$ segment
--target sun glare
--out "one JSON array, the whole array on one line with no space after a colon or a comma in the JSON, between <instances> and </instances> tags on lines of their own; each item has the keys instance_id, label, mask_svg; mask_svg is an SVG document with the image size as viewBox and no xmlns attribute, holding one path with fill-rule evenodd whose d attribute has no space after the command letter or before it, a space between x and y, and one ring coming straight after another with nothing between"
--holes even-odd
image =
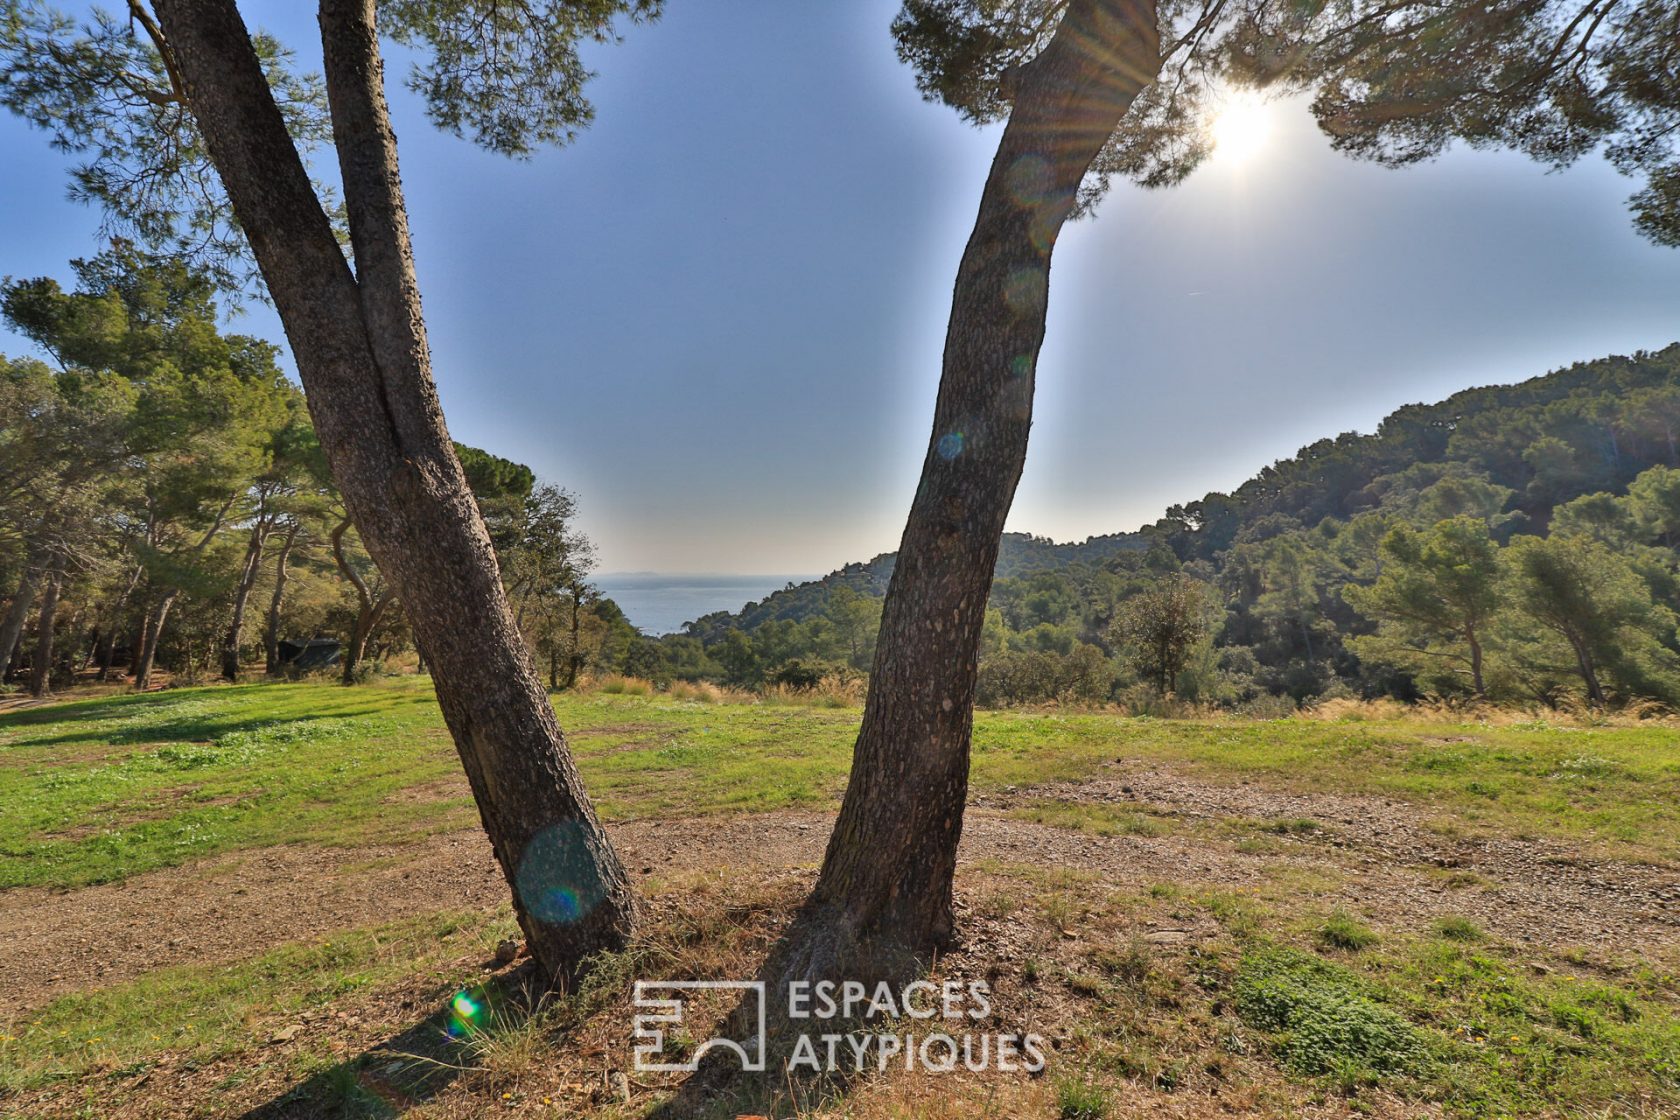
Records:
<instances>
[{"instance_id":1,"label":"sun glare","mask_svg":"<svg viewBox=\"0 0 1680 1120\"><path fill-rule=\"evenodd\" d=\"M1272 131L1271 106L1255 92L1234 89L1224 95L1210 125L1216 159L1232 164L1247 163L1263 150Z\"/></svg>"}]
</instances>

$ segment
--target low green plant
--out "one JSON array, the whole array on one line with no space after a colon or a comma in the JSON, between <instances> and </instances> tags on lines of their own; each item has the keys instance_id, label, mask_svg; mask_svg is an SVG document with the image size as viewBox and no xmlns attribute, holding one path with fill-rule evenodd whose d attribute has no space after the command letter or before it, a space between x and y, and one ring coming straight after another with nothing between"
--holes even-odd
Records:
<instances>
[{"instance_id":1,"label":"low green plant","mask_svg":"<svg viewBox=\"0 0 1680 1120\"><path fill-rule=\"evenodd\" d=\"M1057 1083L1057 1107L1060 1120L1106 1120L1110 1113L1110 1102L1108 1094L1098 1087L1088 1082L1069 1078Z\"/></svg>"},{"instance_id":2,"label":"low green plant","mask_svg":"<svg viewBox=\"0 0 1680 1120\"><path fill-rule=\"evenodd\" d=\"M1463 942L1478 942L1484 939L1484 934L1477 925L1468 919L1461 916L1448 915L1439 919L1433 924L1433 929L1437 936L1449 940Z\"/></svg>"},{"instance_id":3,"label":"low green plant","mask_svg":"<svg viewBox=\"0 0 1680 1120\"><path fill-rule=\"evenodd\" d=\"M1356 951L1370 947L1380 940L1379 935L1373 930L1342 911L1335 911L1319 928L1316 933L1317 942L1326 948Z\"/></svg>"},{"instance_id":4,"label":"low green plant","mask_svg":"<svg viewBox=\"0 0 1680 1120\"><path fill-rule=\"evenodd\" d=\"M1243 956L1235 985L1238 1013L1251 1027L1272 1033L1279 1058L1289 1067L1306 1074L1334 1074L1343 1080L1415 1071L1423 1064L1427 1052L1420 1034L1401 1016L1372 997L1357 977L1346 969L1306 953L1283 947L1262 947Z\"/></svg>"}]
</instances>

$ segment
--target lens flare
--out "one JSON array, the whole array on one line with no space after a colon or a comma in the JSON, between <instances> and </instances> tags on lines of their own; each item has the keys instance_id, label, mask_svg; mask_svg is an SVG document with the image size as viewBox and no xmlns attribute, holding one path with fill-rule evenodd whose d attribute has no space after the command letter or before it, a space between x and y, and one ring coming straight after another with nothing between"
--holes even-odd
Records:
<instances>
[{"instance_id":1,"label":"lens flare","mask_svg":"<svg viewBox=\"0 0 1680 1120\"><path fill-rule=\"evenodd\" d=\"M1047 160L1040 156L1028 154L1018 157L1012 162L1006 173L1006 189L1017 204L1023 207L1039 206L1045 204L1051 196L1051 169Z\"/></svg>"},{"instance_id":2,"label":"lens flare","mask_svg":"<svg viewBox=\"0 0 1680 1120\"><path fill-rule=\"evenodd\" d=\"M450 1000L450 1011L447 1033L454 1038L461 1038L472 1034L480 1030L486 1016L486 1007L465 991L459 991Z\"/></svg>"},{"instance_id":3,"label":"lens flare","mask_svg":"<svg viewBox=\"0 0 1680 1120\"><path fill-rule=\"evenodd\" d=\"M552 924L571 924L583 919L597 907L605 896L605 888L599 879L588 840L576 822L561 822L538 833L527 846L516 871L516 888L527 911L541 922Z\"/></svg>"},{"instance_id":4,"label":"lens flare","mask_svg":"<svg viewBox=\"0 0 1680 1120\"><path fill-rule=\"evenodd\" d=\"M1016 315L1027 316L1041 313L1046 301L1048 278L1045 269L1035 266L1023 266L1012 271L1005 281L1003 296L1005 303Z\"/></svg>"}]
</instances>

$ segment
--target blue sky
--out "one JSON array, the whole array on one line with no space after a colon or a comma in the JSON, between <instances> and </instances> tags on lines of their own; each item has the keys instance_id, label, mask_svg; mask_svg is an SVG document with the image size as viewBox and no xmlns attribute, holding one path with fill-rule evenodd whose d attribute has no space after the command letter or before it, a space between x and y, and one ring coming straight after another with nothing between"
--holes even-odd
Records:
<instances>
[{"instance_id":1,"label":"blue sky","mask_svg":"<svg viewBox=\"0 0 1680 1120\"><path fill-rule=\"evenodd\" d=\"M454 436L529 464L543 477L575 490L606 570L816 573L896 547L926 441L953 276L997 136L920 100L887 35L893 0L793 4L771 0L670 0L666 18L592 54L597 123L572 147L513 164L432 131L405 90L391 89L437 375ZM1118 186L1094 218L1069 227L1056 253L1033 444L1009 527L1068 539L1138 527L1172 504L1228 487L1318 437L1370 428L1397 405L1680 339L1680 252L1650 247L1631 232L1623 202L1634 186L1597 161L1554 175L1510 153L1457 152L1423 167L1388 172L1332 154L1299 103L1267 110L1262 141L1242 160L1223 154L1168 193ZM68 276L67 259L95 251L98 215L64 201L65 161L16 119L1 117L0 274ZM244 3L248 21L318 55L309 4ZM257 306L236 327L283 340L272 313ZM23 343L0 332L0 349L18 353Z\"/></svg>"}]
</instances>

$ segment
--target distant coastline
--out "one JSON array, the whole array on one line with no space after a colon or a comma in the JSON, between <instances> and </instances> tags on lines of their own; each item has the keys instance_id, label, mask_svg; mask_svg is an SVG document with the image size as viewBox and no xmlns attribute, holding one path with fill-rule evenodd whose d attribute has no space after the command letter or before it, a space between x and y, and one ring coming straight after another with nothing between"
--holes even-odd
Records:
<instances>
[{"instance_id":1,"label":"distant coastline","mask_svg":"<svg viewBox=\"0 0 1680 1120\"><path fill-rule=\"evenodd\" d=\"M652 637L680 631L683 624L715 611L736 611L749 602L759 601L790 583L799 583L819 577L810 574L770 575L700 574L645 572L616 572L599 575L593 581L602 594L616 602L631 623Z\"/></svg>"}]
</instances>

